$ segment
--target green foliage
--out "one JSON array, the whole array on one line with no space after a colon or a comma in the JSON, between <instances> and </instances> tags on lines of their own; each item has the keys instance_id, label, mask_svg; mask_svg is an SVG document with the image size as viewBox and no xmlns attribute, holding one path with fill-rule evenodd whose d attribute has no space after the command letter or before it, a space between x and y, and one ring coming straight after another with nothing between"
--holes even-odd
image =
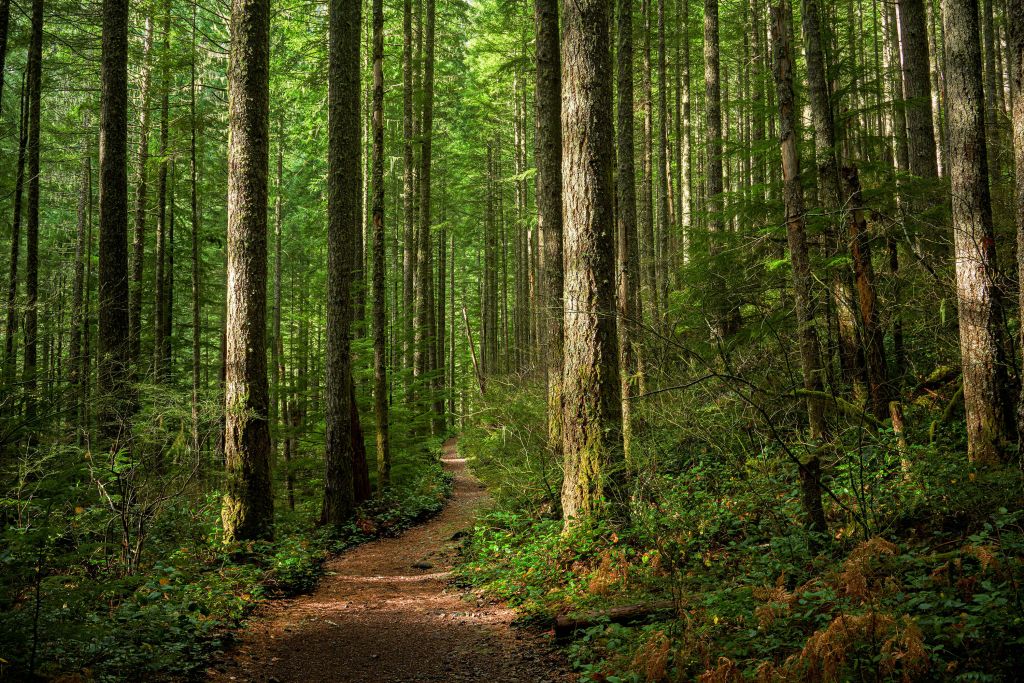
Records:
<instances>
[{"instance_id":1,"label":"green foliage","mask_svg":"<svg viewBox=\"0 0 1024 683\"><path fill-rule=\"evenodd\" d=\"M794 466L779 443L770 442L741 459L710 445L684 450L681 439L704 429L700 424L727 420L731 403L721 401L718 412L694 406L685 429L647 423L632 480L633 502L629 524L618 528L599 521L564 529L561 521L538 514L529 496L503 496L503 506L481 519L467 543L459 580L518 606L532 620L545 625L558 614L605 610L611 606L672 599L676 615L641 624L600 623L577 632L567 651L583 681L594 681L727 680L731 672L749 679L872 680L1010 680L1022 664L1024 552L1023 481L1018 471L973 468L945 442L902 449L891 430L870 434L860 427L845 449L828 452L826 482L839 501L828 501L829 538L811 538L805 530ZM535 490L537 476L521 464L527 460L502 434L542 432L541 400L527 389L520 398L502 394L480 412L481 419L463 445L476 468L508 491ZM510 428L504 419L529 420Z\"/></svg>"}]
</instances>

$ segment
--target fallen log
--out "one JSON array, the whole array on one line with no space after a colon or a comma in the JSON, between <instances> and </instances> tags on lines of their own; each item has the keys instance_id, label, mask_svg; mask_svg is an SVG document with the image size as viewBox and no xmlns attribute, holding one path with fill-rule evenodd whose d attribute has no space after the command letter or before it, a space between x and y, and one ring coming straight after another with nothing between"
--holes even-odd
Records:
<instances>
[{"instance_id":1,"label":"fallen log","mask_svg":"<svg viewBox=\"0 0 1024 683\"><path fill-rule=\"evenodd\" d=\"M588 628L605 622L621 624L643 623L659 619L671 618L674 614L675 603L671 600L661 600L652 602L620 606L607 609L580 613L572 613L558 616L555 621L555 636L560 639L571 636L575 631Z\"/></svg>"}]
</instances>

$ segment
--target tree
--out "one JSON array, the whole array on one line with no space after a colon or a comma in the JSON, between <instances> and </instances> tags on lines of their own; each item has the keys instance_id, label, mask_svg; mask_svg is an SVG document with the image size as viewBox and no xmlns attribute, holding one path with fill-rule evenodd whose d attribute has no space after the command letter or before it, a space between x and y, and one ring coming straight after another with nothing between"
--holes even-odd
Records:
<instances>
[{"instance_id":1,"label":"tree","mask_svg":"<svg viewBox=\"0 0 1024 683\"><path fill-rule=\"evenodd\" d=\"M563 332L562 295L563 291L562 177L561 81L561 62L559 50L558 0L534 0L534 22L536 34L535 140L538 228L541 243L544 346L546 350L548 446L557 454L561 452L562 431L561 380Z\"/></svg>"},{"instance_id":2,"label":"tree","mask_svg":"<svg viewBox=\"0 0 1024 683\"><path fill-rule=\"evenodd\" d=\"M352 412L352 374L350 344L352 316L352 283L354 232L359 229L358 218L360 200L358 176L360 152L359 123L359 55L361 4L342 0L332 0L329 7L328 182L328 248L326 414L325 487L321 523L339 525L350 517L356 504Z\"/></svg>"},{"instance_id":3,"label":"tree","mask_svg":"<svg viewBox=\"0 0 1024 683\"><path fill-rule=\"evenodd\" d=\"M949 131L949 154L960 346L962 360L964 405L967 419L968 457L972 462L990 464L999 462L1004 458L1011 425L1004 347L1002 314L996 272L996 254L989 188L980 46L978 42L978 0L942 0L947 70L947 116Z\"/></svg>"},{"instance_id":4,"label":"tree","mask_svg":"<svg viewBox=\"0 0 1024 683\"><path fill-rule=\"evenodd\" d=\"M435 7L434 0L426 0L426 15L424 25L424 55L422 85L422 120L420 128L420 165L418 179L419 201L417 239L417 280L415 296L415 327L414 372L420 383L419 389L423 394L423 405L426 409L431 404L427 399L432 384L427 380L432 371L430 349L435 342L432 327L432 298L433 280L431 226L431 167L433 120L434 40L434 21Z\"/></svg>"},{"instance_id":5,"label":"tree","mask_svg":"<svg viewBox=\"0 0 1024 683\"><path fill-rule=\"evenodd\" d=\"M714 299L714 325L717 336L724 338L735 331L727 297L727 281L723 266L717 262L721 259L722 246L725 230L724 213L723 154L719 27L719 0L705 0L704 27L704 46L706 138L707 143L706 166L707 172L706 185L712 258L716 261L714 265L713 278L715 284Z\"/></svg>"},{"instance_id":6,"label":"tree","mask_svg":"<svg viewBox=\"0 0 1024 683\"><path fill-rule=\"evenodd\" d=\"M414 158L413 147L414 127L413 104L413 61L412 4L411 0L404 0L403 7L403 211L404 230L403 237L403 343L404 349L403 364L408 370L413 367L414 345L413 314L415 305L414 290L416 267L415 218L414 207Z\"/></svg>"},{"instance_id":7,"label":"tree","mask_svg":"<svg viewBox=\"0 0 1024 683\"><path fill-rule=\"evenodd\" d=\"M613 161L612 78L609 44L610 3L606 0L567 0L564 4L562 59L564 72L562 94L564 234L565 279L563 372L562 379L564 477L561 500L566 523L600 513L603 499L620 506L622 456L621 409L615 317L615 280L612 166Z\"/></svg>"},{"instance_id":8,"label":"tree","mask_svg":"<svg viewBox=\"0 0 1024 683\"><path fill-rule=\"evenodd\" d=\"M634 341L636 320L642 313L638 291L639 257L637 245L634 146L633 75L633 0L618 0L617 89L617 171L616 175L617 261L617 285L618 337L620 360L621 394L624 456L629 463L633 426L631 403L637 371L637 354Z\"/></svg>"},{"instance_id":9,"label":"tree","mask_svg":"<svg viewBox=\"0 0 1024 683\"><path fill-rule=\"evenodd\" d=\"M27 76L28 117L27 150L28 176L26 235L26 288L24 372L23 377L26 395L26 418L30 424L35 417L37 377L39 262L40 182L40 138L43 25L43 0L33 0L31 14L31 32L28 55Z\"/></svg>"},{"instance_id":10,"label":"tree","mask_svg":"<svg viewBox=\"0 0 1024 683\"><path fill-rule=\"evenodd\" d=\"M98 330L97 385L101 402L99 416L101 432L116 450L127 435L127 410L130 397L130 344L125 331L128 327L127 200L127 0L104 0L103 7L99 167L99 201Z\"/></svg>"},{"instance_id":11,"label":"tree","mask_svg":"<svg viewBox=\"0 0 1024 683\"><path fill-rule=\"evenodd\" d=\"M797 130L797 116L793 82L794 62L790 40L790 7L783 1L771 9L772 19L771 27L774 58L774 69L779 111L781 160L784 184L783 193L797 322L801 369L811 438L816 441L828 437L821 394L824 382L820 346L815 326L814 297L812 290L812 277L804 218L804 200L800 177L800 160ZM814 452L798 465L808 529L821 532L827 529L821 497L820 458Z\"/></svg>"},{"instance_id":12,"label":"tree","mask_svg":"<svg viewBox=\"0 0 1024 683\"><path fill-rule=\"evenodd\" d=\"M1012 113L1015 161L1017 246L1018 280L1024 279L1024 22L1018 21L1010 23L1009 54L1013 65L1012 80L1012 90L1015 94ZM1024 0L1009 0L1009 16L1024 17ZM1024 432L1024 391L1018 403L1017 415L1018 433ZM1024 287L1019 292L1019 312L1024 320ZM1024 342L1024 326L1021 326L1021 341Z\"/></svg>"},{"instance_id":13,"label":"tree","mask_svg":"<svg viewBox=\"0 0 1024 683\"><path fill-rule=\"evenodd\" d=\"M21 96L19 124L18 151L16 165L11 240L5 334L4 379L5 386L11 387L14 383L17 361L15 338L19 319L17 306L19 258L20 250L22 215L22 200L24 191L25 169L25 159L27 151L28 107L28 98L23 84Z\"/></svg>"},{"instance_id":14,"label":"tree","mask_svg":"<svg viewBox=\"0 0 1024 683\"><path fill-rule=\"evenodd\" d=\"M147 199L150 119L151 61L151 53L153 41L153 18L147 15L143 48L142 78L140 88L140 127L137 163L138 167L133 245L131 270L129 321L130 352L134 361L138 362L140 356L145 238L145 232L147 213Z\"/></svg>"},{"instance_id":15,"label":"tree","mask_svg":"<svg viewBox=\"0 0 1024 683\"><path fill-rule=\"evenodd\" d=\"M904 94L906 101L906 114L909 148L910 172L921 177L932 178L937 176L936 148L932 119L928 41L924 0L899 0L898 5L901 38Z\"/></svg>"},{"instance_id":16,"label":"tree","mask_svg":"<svg viewBox=\"0 0 1024 683\"><path fill-rule=\"evenodd\" d=\"M377 480L379 489L384 490L391 484L391 457L389 421L386 335L385 266L384 187L384 112L383 37L384 23L383 0L373 0L373 78L372 131L372 180L373 270L372 275L374 370L374 407L376 422Z\"/></svg>"},{"instance_id":17,"label":"tree","mask_svg":"<svg viewBox=\"0 0 1024 683\"><path fill-rule=\"evenodd\" d=\"M4 80L4 70L6 58L8 37L10 8L10 0L0 0L0 112L2 112L2 99Z\"/></svg>"},{"instance_id":18,"label":"tree","mask_svg":"<svg viewBox=\"0 0 1024 683\"><path fill-rule=\"evenodd\" d=\"M224 453L227 477L222 513L225 543L273 537L273 505L270 472L269 400L265 346L266 328L267 250L267 182L269 158L269 44L270 0L233 0L231 10L230 65L228 75L229 102L228 193L228 281L226 311L225 378L225 436Z\"/></svg>"}]
</instances>

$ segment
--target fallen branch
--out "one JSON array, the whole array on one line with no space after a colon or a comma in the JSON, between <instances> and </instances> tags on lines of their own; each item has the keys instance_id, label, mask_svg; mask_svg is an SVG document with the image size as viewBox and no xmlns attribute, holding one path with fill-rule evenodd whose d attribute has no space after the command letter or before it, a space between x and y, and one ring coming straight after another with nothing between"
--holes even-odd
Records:
<instances>
[{"instance_id":1,"label":"fallen branch","mask_svg":"<svg viewBox=\"0 0 1024 683\"><path fill-rule=\"evenodd\" d=\"M674 614L675 603L671 600L660 600L655 602L635 604L588 612L561 615L556 618L554 631L557 639L565 638L572 635L575 631L588 628L604 622L622 624L647 622L659 619L671 618Z\"/></svg>"}]
</instances>

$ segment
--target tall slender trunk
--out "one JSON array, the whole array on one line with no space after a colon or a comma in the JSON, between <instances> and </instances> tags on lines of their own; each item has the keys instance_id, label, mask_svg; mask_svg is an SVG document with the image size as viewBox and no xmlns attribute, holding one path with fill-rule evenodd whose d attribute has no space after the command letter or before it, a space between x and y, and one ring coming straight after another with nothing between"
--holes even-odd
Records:
<instances>
[{"instance_id":1,"label":"tall slender trunk","mask_svg":"<svg viewBox=\"0 0 1024 683\"><path fill-rule=\"evenodd\" d=\"M561 501L567 523L599 513L602 499L610 502L613 517L625 510L622 455L621 404L615 319L615 224L614 219L612 91L613 74L608 39L610 7L608 0L565 0L562 55L564 68L562 126L564 131L562 173L565 208L565 324L563 383L563 422L564 478Z\"/></svg>"},{"instance_id":2,"label":"tall slender trunk","mask_svg":"<svg viewBox=\"0 0 1024 683\"><path fill-rule=\"evenodd\" d=\"M197 6L194 2L192 8L190 80L190 196L191 220L191 303L192 325L191 371L192 387L192 448L198 454L200 447L199 412L202 327L201 322L200 274L200 244L199 240L201 216L199 209L198 168L197 149L196 56L196 20Z\"/></svg>"},{"instance_id":3,"label":"tall slender trunk","mask_svg":"<svg viewBox=\"0 0 1024 683\"><path fill-rule=\"evenodd\" d=\"M0 0L0 112L3 111L2 104L2 100L4 80L4 74L6 58L9 28L10 0Z\"/></svg>"},{"instance_id":4,"label":"tall slender trunk","mask_svg":"<svg viewBox=\"0 0 1024 683\"><path fill-rule=\"evenodd\" d=\"M1014 147L1016 191L1015 196L1016 210L1018 281L1024 281L1024 221L1024 21L1011 22L1009 29L1009 59L1013 67L1011 78L1013 98L1012 116ZM1007 16L1024 17L1024 0L1009 0ZM1024 390L1018 402L1017 414L1018 431L1024 437ZM1024 321L1024 288L1019 288L1019 318ZM1021 326L1020 348L1024 351L1024 326Z\"/></svg>"},{"instance_id":5,"label":"tall slender trunk","mask_svg":"<svg viewBox=\"0 0 1024 683\"><path fill-rule=\"evenodd\" d=\"M726 229L724 218L723 139L720 62L719 25L719 0L705 0L704 25L704 57L707 154L706 159L706 202L708 207L711 256L713 261L712 265L714 324L717 336L724 338L736 331L727 290L727 278L724 265L721 263Z\"/></svg>"},{"instance_id":6,"label":"tall slender trunk","mask_svg":"<svg viewBox=\"0 0 1024 683\"><path fill-rule=\"evenodd\" d=\"M899 0L897 5L899 14L904 90L908 135L910 171L917 176L929 178L937 177L936 147L932 119L928 36L924 6L924 0Z\"/></svg>"},{"instance_id":7,"label":"tall slender trunk","mask_svg":"<svg viewBox=\"0 0 1024 683\"><path fill-rule=\"evenodd\" d=\"M384 112L383 37L384 23L383 0L372 0L373 24L372 167L371 171L372 183L373 260L372 281L373 309L374 381L374 406L376 422L377 483L380 490L388 488L391 482L391 464L386 345L385 313L385 282L384 169Z\"/></svg>"},{"instance_id":8,"label":"tall slender trunk","mask_svg":"<svg viewBox=\"0 0 1024 683\"><path fill-rule=\"evenodd\" d=\"M165 0L163 29L164 35L164 57L162 69L162 83L160 125L158 184L157 193L157 229L155 263L154 314L153 323L154 335L152 368L154 381L161 382L167 379L167 370L165 354L165 339L166 297L168 238L168 211L169 127L169 93L172 81L167 57L170 48L171 10L169 0Z\"/></svg>"},{"instance_id":9,"label":"tall slender trunk","mask_svg":"<svg viewBox=\"0 0 1024 683\"><path fill-rule=\"evenodd\" d=\"M829 92L828 77L818 0L803 0L803 23L805 58L807 63L808 95L814 132L818 182L818 202L828 222L829 253L834 257L844 253L846 244L835 216L843 210L844 204L839 177L834 119ZM866 375L863 354L859 339L854 296L850 283L849 269L844 265L832 267L831 280L832 296L837 318L839 342L839 355L844 377L853 383L855 396L860 397L866 393Z\"/></svg>"},{"instance_id":10,"label":"tall slender trunk","mask_svg":"<svg viewBox=\"0 0 1024 683\"><path fill-rule=\"evenodd\" d=\"M433 114L434 30L434 0L426 0L426 19L424 23L424 57L422 87L422 122L420 130L420 163L418 179L418 193L419 201L417 241L417 281L415 303L415 332L414 373L419 381L419 389L424 400L422 408L425 412L430 406L430 347L434 342L430 324L432 277L431 202L431 167Z\"/></svg>"},{"instance_id":11,"label":"tall slender trunk","mask_svg":"<svg viewBox=\"0 0 1024 683\"><path fill-rule=\"evenodd\" d=\"M40 186L40 140L43 21L43 0L33 0L31 14L31 32L28 55L27 72L28 122L27 152L28 180L26 229L26 276L25 345L23 379L26 397L25 408L26 419L32 429L35 416L37 380L38 309Z\"/></svg>"},{"instance_id":12,"label":"tall slender trunk","mask_svg":"<svg viewBox=\"0 0 1024 683\"><path fill-rule=\"evenodd\" d=\"M270 0L233 0L231 10L230 64L228 74L229 105L228 188L228 275L225 358L225 458L227 474L222 513L225 542L244 541L272 537L273 509L270 464L270 437L267 419L269 401L266 364L267 182L269 155L269 48Z\"/></svg>"},{"instance_id":13,"label":"tall slender trunk","mask_svg":"<svg viewBox=\"0 0 1024 683\"><path fill-rule=\"evenodd\" d=\"M617 98L617 163L616 184L617 252L617 314L622 414L623 449L626 462L630 462L634 423L631 400L633 396L638 368L635 338L635 323L641 312L638 289L639 257L637 245L634 146L633 75L633 0L618 0Z\"/></svg>"},{"instance_id":14,"label":"tall slender trunk","mask_svg":"<svg viewBox=\"0 0 1024 683\"><path fill-rule=\"evenodd\" d=\"M771 9L772 21L771 26L774 57L774 69L779 110L781 159L784 184L783 191L796 313L803 385L808 394L806 401L811 438L817 440L828 438L823 401L814 395L821 393L824 381L820 347L815 325L814 296L812 290L812 278L804 218L804 200L800 177L800 158L798 145L797 120L793 82L794 61L790 37L790 7L783 1ZM812 450L810 456L801 462L799 472L807 525L812 530L822 532L827 528L821 497L820 460Z\"/></svg>"},{"instance_id":15,"label":"tall slender trunk","mask_svg":"<svg viewBox=\"0 0 1024 683\"><path fill-rule=\"evenodd\" d=\"M100 393L99 420L102 434L115 450L128 441L127 408L130 402L130 348L125 331L128 327L127 188L127 74L128 51L127 40L128 0L103 0L100 131L103 143L100 148L99 209L99 230L97 387Z\"/></svg>"},{"instance_id":16,"label":"tall slender trunk","mask_svg":"<svg viewBox=\"0 0 1024 683\"><path fill-rule=\"evenodd\" d=\"M15 340L19 319L17 302L19 254L20 250L22 215L22 201L24 189L28 120L28 99L24 81L21 96L19 136L16 176L13 204L13 216L11 232L11 241L5 337L4 374L4 385L10 389L14 385L17 363Z\"/></svg>"},{"instance_id":17,"label":"tall slender trunk","mask_svg":"<svg viewBox=\"0 0 1024 683\"><path fill-rule=\"evenodd\" d=\"M138 176L136 187L132 258L130 265L131 270L129 316L129 335L130 353L134 362L138 362L140 357L145 231L147 214L147 201L149 154L151 72L151 58L153 39L153 18L147 15L145 22L145 35L143 45L143 63L139 98L140 134L137 158Z\"/></svg>"},{"instance_id":18,"label":"tall slender trunk","mask_svg":"<svg viewBox=\"0 0 1024 683\"><path fill-rule=\"evenodd\" d=\"M82 365L83 353L83 328L85 324L85 298L87 294L85 276L85 262L88 257L87 244L88 219L91 185L91 154L89 141L91 137L88 133L83 137L79 195L77 210L74 270L70 340L69 375L69 383L72 388L73 408L70 415L72 423L79 429L85 426L83 411L84 405L84 369ZM87 112L83 117L83 131L91 131L90 118Z\"/></svg>"},{"instance_id":19,"label":"tall slender trunk","mask_svg":"<svg viewBox=\"0 0 1024 683\"><path fill-rule=\"evenodd\" d=\"M658 137L658 194L657 229L652 250L655 257L655 284L658 291L653 295L660 304L658 310L658 323L660 327L668 289L668 239L671 228L671 198L670 163L668 153L670 123L667 102L668 91L666 57L666 34L665 0L657 0L658 25L657 29L658 43L657 53L658 83L658 116L659 120Z\"/></svg>"},{"instance_id":20,"label":"tall slender trunk","mask_svg":"<svg viewBox=\"0 0 1024 683\"><path fill-rule=\"evenodd\" d=\"M361 3L344 0L331 0L329 5L328 184L328 248L326 395L326 416L325 485L321 523L338 525L350 518L356 503L356 469L353 431L358 426L358 413L353 417L353 385L350 346L352 315L352 284L354 232L358 227L359 188L358 175L360 150L359 127L359 70Z\"/></svg>"},{"instance_id":21,"label":"tall slender trunk","mask_svg":"<svg viewBox=\"0 0 1024 683\"><path fill-rule=\"evenodd\" d=\"M947 115L949 130L949 152L959 325L964 401L967 425L968 457L973 463L996 463L1004 460L1011 422L1003 338L1004 330L996 270L996 255L989 188L985 116L980 45L978 41L978 0L942 0L948 87Z\"/></svg>"},{"instance_id":22,"label":"tall slender trunk","mask_svg":"<svg viewBox=\"0 0 1024 683\"><path fill-rule=\"evenodd\" d=\"M416 257L414 199L414 164L413 141L414 132L413 89L413 73L414 69L412 53L413 42L412 25L412 0L404 0L403 7L403 174L403 219L404 223L403 246L403 329L404 367L410 371L413 366L414 344L413 328L414 312L414 284L416 269Z\"/></svg>"},{"instance_id":23,"label":"tall slender trunk","mask_svg":"<svg viewBox=\"0 0 1024 683\"><path fill-rule=\"evenodd\" d=\"M654 322L660 318L660 310L656 278L655 243L655 216L653 200L653 103L651 51L651 4L654 0L642 0L643 30L644 40L643 45L642 88L641 113L643 118L643 136L641 148L643 157L638 214L638 225L643 275L644 300L647 306L650 319Z\"/></svg>"}]
</instances>

